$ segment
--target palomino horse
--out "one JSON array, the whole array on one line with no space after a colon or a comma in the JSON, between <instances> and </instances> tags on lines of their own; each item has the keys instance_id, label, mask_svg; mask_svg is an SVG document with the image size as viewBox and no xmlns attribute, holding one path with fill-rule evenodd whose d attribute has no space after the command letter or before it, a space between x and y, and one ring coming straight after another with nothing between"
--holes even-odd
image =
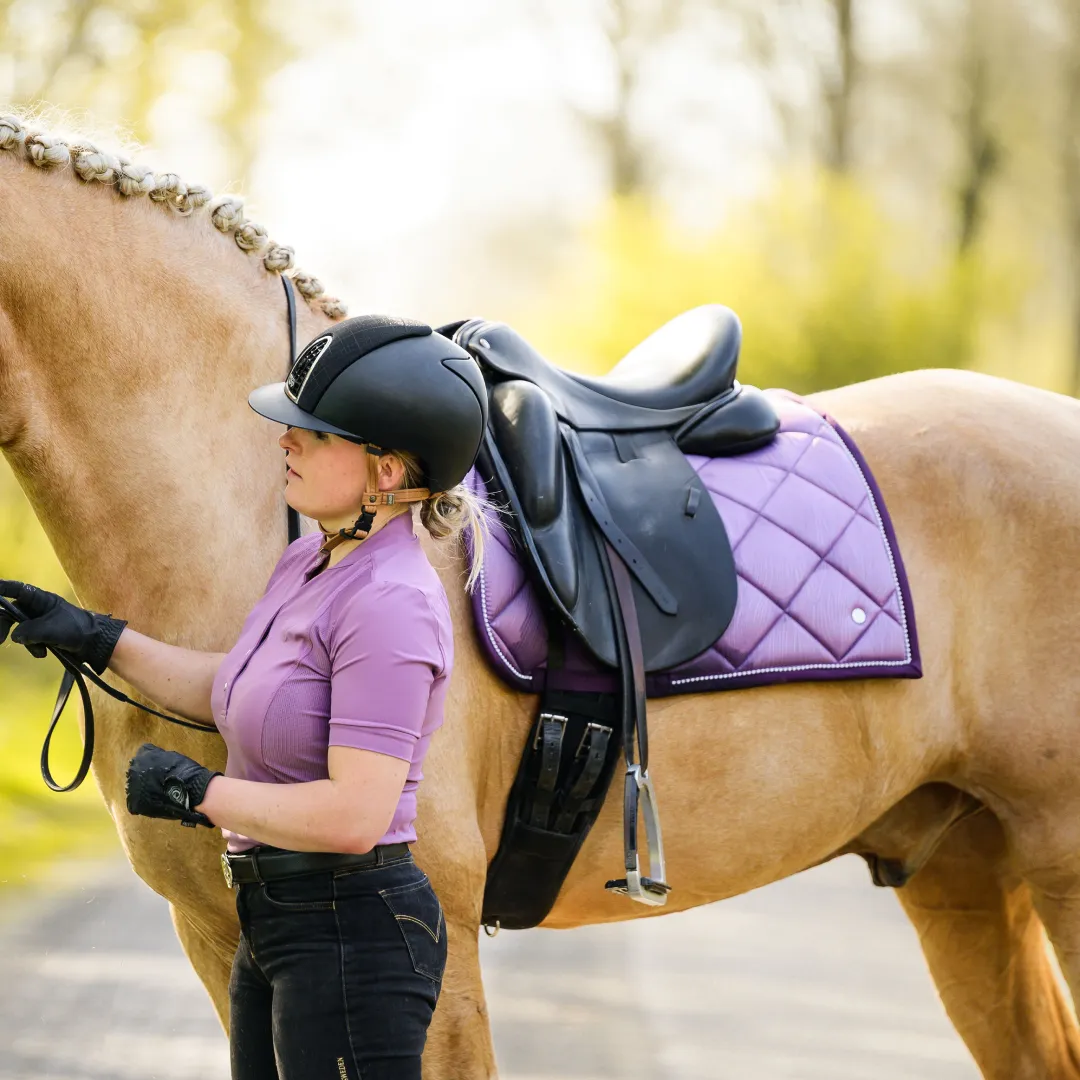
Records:
<instances>
[{"instance_id":1,"label":"palomino horse","mask_svg":"<svg viewBox=\"0 0 1080 1080\"><path fill-rule=\"evenodd\" d=\"M1080 989L1080 534L1080 402L972 373L933 371L875 380L813 397L855 436L879 480L900 538L921 630L924 678L792 685L662 699L651 706L652 765L664 811L671 897L665 909L647 908L603 891L623 855L619 798L609 799L545 925L560 928L687 909L753 889L850 850L880 856L917 871L898 896L917 929L946 1008L985 1076L1011 1080L1080 1077L1080 1041L1069 1003L1059 991L1041 933L1046 928L1074 997ZM277 433L245 405L249 388L281 377L288 357L284 305L276 272L287 259L232 203L186 217L200 200L180 182L25 129L10 117L0 123L0 212L0 443L84 605L120 614L141 631L185 648L227 650L286 543ZM432 743L421 792L418 861L429 872L446 910L451 956L424 1063L429 1080L486 1080L497 1075L479 970L477 938L486 867L496 848L509 787L533 719L534 699L508 690L488 670L473 635L460 555L429 548L451 598L458 656L445 726ZM220 836L126 814L124 768L139 743L150 739L221 769L225 748L215 736L180 730L98 694L97 782L137 874L170 902L178 937L227 1026L227 975L238 935L233 900L219 870ZM300 340L313 338L339 312L306 277L308 302L300 313Z\"/></svg>"}]
</instances>

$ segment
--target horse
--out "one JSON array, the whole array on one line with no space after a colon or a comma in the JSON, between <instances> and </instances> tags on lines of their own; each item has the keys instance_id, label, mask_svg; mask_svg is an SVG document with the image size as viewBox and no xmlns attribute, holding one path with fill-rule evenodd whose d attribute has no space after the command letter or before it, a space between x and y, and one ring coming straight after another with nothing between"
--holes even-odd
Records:
<instances>
[{"instance_id":1,"label":"horse","mask_svg":"<svg viewBox=\"0 0 1080 1080\"><path fill-rule=\"evenodd\" d=\"M622 859L621 800L608 799L543 925L554 929L660 915L735 896L850 851L903 870L898 897L917 932L945 1008L985 1078L1080 1078L1080 1032L1043 943L1045 927L1074 1001L1080 991L1080 576L1080 402L1008 381L961 371L915 371L811 395L855 437L883 492L901 543L920 628L924 677L785 685L668 697L650 704L651 766L667 825L668 903L650 908L604 891L604 880ZM243 216L243 206L80 141L67 141L12 115L0 124L0 443L83 606L122 616L140 631L181 647L227 651L286 544L286 511L276 433L245 406L250 387L282 378L290 358L281 282L292 253ZM443 726L431 744L420 794L417 854L445 908L450 956L423 1063L426 1080L491 1080L497 1073L477 955L486 869L498 845L509 789L533 721L534 698L501 684L486 664L471 625L463 555L423 538L451 601L457 658ZM177 936L228 1030L228 972L239 934L233 898L220 873L221 836L126 813L125 766L141 742L155 741L221 770L226 750L216 735L177 729L94 691L99 736L92 774L138 877L169 902ZM293 274L301 288L299 340L313 338L343 313L310 275Z\"/></svg>"}]
</instances>

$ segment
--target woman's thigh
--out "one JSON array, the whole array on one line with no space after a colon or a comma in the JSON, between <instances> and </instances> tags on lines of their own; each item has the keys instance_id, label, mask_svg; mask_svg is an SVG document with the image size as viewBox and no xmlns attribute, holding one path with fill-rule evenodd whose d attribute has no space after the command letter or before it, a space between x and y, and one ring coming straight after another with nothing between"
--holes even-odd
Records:
<instances>
[{"instance_id":1,"label":"woman's thigh","mask_svg":"<svg viewBox=\"0 0 1080 1080\"><path fill-rule=\"evenodd\" d=\"M273 1043L272 1022L272 987L253 962L246 937L242 935L234 958L229 985L230 1007L230 1055L232 1080L278 1080Z\"/></svg>"},{"instance_id":2,"label":"woman's thigh","mask_svg":"<svg viewBox=\"0 0 1080 1080\"><path fill-rule=\"evenodd\" d=\"M255 953L273 986L272 1027L280 1080L421 1080L420 1062L445 962L445 927L437 900L422 872L411 863L400 866L263 885L255 923Z\"/></svg>"}]
</instances>

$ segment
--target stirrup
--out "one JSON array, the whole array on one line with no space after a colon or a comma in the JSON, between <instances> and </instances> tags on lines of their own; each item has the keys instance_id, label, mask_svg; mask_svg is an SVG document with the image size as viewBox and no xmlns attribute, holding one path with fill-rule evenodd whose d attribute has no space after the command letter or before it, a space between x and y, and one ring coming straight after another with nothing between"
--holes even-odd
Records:
<instances>
[{"instance_id":1,"label":"stirrup","mask_svg":"<svg viewBox=\"0 0 1080 1080\"><path fill-rule=\"evenodd\" d=\"M626 837L626 878L607 881L605 887L607 891L625 895L648 906L663 906L671 889L666 880L662 835L656 798L648 773L642 771L640 765L635 763L627 766L625 787ZM643 796L641 807L645 823L649 860L649 870L657 877L642 876L636 842L636 821L639 796Z\"/></svg>"}]
</instances>

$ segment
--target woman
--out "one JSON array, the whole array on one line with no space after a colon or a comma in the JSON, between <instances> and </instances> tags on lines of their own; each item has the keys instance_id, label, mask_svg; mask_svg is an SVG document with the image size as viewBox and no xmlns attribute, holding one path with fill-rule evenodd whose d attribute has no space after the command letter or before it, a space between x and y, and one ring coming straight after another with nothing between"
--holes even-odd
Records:
<instances>
[{"instance_id":1,"label":"woman","mask_svg":"<svg viewBox=\"0 0 1080 1080\"><path fill-rule=\"evenodd\" d=\"M57 645L102 673L106 666L154 700L193 720L213 721L229 748L223 775L179 754L146 743L131 761L126 788L130 812L220 828L229 842L223 860L226 880L236 885L241 934L230 981L232 1076L238 1080L420 1080L421 1056L446 961L445 919L429 881L410 856L418 786L427 745L439 725L454 655L448 598L413 532L411 504L420 503L420 520L437 540L471 529L476 575L483 549L483 507L460 484L476 456L486 420L486 392L478 367L467 353L422 323L365 315L338 323L301 351L286 382L259 387L248 398L252 409L287 426L279 441L288 462L286 498L290 506L319 522L321 533L304 536L286 549L232 650L222 656L177 648L136 633L122 620L84 610L18 581L0 584L27 616L11 636L37 655ZM0 612L0 642L12 625Z\"/></svg>"}]
</instances>

